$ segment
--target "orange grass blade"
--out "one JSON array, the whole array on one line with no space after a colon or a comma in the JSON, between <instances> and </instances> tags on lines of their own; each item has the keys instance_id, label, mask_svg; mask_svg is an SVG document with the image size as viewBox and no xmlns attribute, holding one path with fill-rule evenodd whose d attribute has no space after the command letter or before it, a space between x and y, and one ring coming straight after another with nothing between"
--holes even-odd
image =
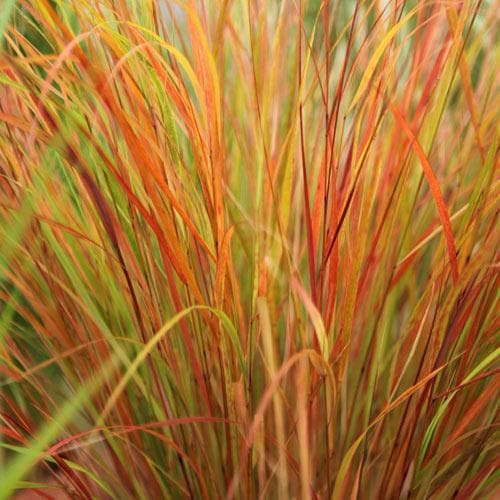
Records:
<instances>
[{"instance_id":1,"label":"orange grass blade","mask_svg":"<svg viewBox=\"0 0 500 500\"><path fill-rule=\"evenodd\" d=\"M427 157L410 126L398 108L386 97L385 100L396 120L406 134L414 151L419 159L425 176L427 180L433 196L443 228L449 258L450 262L453 280L457 282L459 274L458 267L456 246L448 210L443 198L440 186Z\"/></svg>"}]
</instances>

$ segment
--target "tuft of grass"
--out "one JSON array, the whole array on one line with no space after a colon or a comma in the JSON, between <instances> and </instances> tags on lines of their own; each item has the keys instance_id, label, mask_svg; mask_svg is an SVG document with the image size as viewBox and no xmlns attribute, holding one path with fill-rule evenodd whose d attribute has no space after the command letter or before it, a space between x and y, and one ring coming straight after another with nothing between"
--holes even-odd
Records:
<instances>
[{"instance_id":1,"label":"tuft of grass","mask_svg":"<svg viewBox=\"0 0 500 500\"><path fill-rule=\"evenodd\" d=\"M0 497L62 495L69 498L493 498L499 494L498 461L499 384L498 289L498 18L494 2L483 0L281 0L21 0L5 1L0 18Z\"/></svg>"}]
</instances>

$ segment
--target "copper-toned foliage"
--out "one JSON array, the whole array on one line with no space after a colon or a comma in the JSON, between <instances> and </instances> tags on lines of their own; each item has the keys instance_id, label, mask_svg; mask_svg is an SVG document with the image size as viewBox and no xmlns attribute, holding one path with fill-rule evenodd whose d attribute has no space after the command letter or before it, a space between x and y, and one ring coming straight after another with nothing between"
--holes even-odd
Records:
<instances>
[{"instance_id":1,"label":"copper-toned foliage","mask_svg":"<svg viewBox=\"0 0 500 500\"><path fill-rule=\"evenodd\" d=\"M440 498L492 498L498 495L498 391L499 387L498 298L498 14L495 1L479 0L0 0L0 499L20 494L50 498Z\"/></svg>"}]
</instances>

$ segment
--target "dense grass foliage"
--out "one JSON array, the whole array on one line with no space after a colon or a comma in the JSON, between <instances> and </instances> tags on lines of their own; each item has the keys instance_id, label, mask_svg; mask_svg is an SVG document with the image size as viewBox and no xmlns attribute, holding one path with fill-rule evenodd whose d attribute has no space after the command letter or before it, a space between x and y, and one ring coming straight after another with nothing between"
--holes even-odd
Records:
<instances>
[{"instance_id":1,"label":"dense grass foliage","mask_svg":"<svg viewBox=\"0 0 500 500\"><path fill-rule=\"evenodd\" d=\"M31 498L262 498L405 499L491 498L499 494L498 423L499 404L498 279L498 3L477 0L1 0L0 21L0 499L24 489Z\"/></svg>"}]
</instances>

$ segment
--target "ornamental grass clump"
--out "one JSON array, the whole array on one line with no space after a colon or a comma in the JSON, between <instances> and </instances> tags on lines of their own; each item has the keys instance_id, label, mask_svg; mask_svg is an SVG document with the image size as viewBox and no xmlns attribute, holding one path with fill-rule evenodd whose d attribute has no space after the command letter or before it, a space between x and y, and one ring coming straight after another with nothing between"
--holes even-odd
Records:
<instances>
[{"instance_id":1,"label":"ornamental grass clump","mask_svg":"<svg viewBox=\"0 0 500 500\"><path fill-rule=\"evenodd\" d=\"M500 492L498 450L499 379L498 296L498 11L490 0L1 0L0 21L0 498L258 498L407 499L495 498Z\"/></svg>"}]
</instances>

